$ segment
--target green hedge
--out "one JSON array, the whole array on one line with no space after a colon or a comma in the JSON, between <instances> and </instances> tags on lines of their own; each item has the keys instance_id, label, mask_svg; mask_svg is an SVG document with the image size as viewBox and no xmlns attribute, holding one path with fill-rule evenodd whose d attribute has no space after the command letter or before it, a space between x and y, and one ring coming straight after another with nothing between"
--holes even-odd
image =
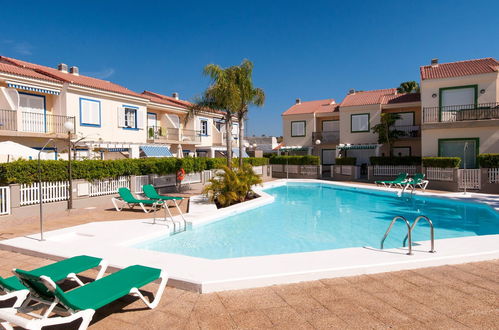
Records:
<instances>
[{"instance_id":1,"label":"green hedge","mask_svg":"<svg viewBox=\"0 0 499 330\"><path fill-rule=\"evenodd\" d=\"M226 164L226 158L193 158L187 157L182 159L176 158L154 158L132 159L110 160L94 160L72 161L72 175L73 179L95 180L109 178L115 178L120 176L158 174L163 175L175 173L178 169L182 168L188 173L218 168ZM24 183L27 184L38 181L38 161L34 160L21 160L13 162L0 164L0 184ZM67 161L61 160L42 160L41 165L42 181L60 181L67 180L68 176L67 167ZM244 162L256 166L263 165L268 163L268 159L262 158L245 158ZM237 165L237 159L234 159L234 164Z\"/></svg>"},{"instance_id":2,"label":"green hedge","mask_svg":"<svg viewBox=\"0 0 499 330\"><path fill-rule=\"evenodd\" d=\"M270 157L269 162L270 160L270 164L279 164L300 165L319 165L320 161L318 156L311 156L308 155L304 156L274 156Z\"/></svg>"},{"instance_id":3,"label":"green hedge","mask_svg":"<svg viewBox=\"0 0 499 330\"><path fill-rule=\"evenodd\" d=\"M499 153L489 153L487 154L481 154L477 157L480 167L485 168L499 168Z\"/></svg>"},{"instance_id":4,"label":"green hedge","mask_svg":"<svg viewBox=\"0 0 499 330\"><path fill-rule=\"evenodd\" d=\"M461 160L461 158L457 157L423 157L422 160L422 165L425 167L430 167L449 168L458 168L460 164Z\"/></svg>"},{"instance_id":5,"label":"green hedge","mask_svg":"<svg viewBox=\"0 0 499 330\"><path fill-rule=\"evenodd\" d=\"M344 157L340 158L336 158L335 163L335 165L356 165L356 157Z\"/></svg>"},{"instance_id":6,"label":"green hedge","mask_svg":"<svg viewBox=\"0 0 499 330\"><path fill-rule=\"evenodd\" d=\"M415 156L390 157L378 157L372 156L374 157L370 157L370 161L371 165L421 165L421 157Z\"/></svg>"}]
</instances>

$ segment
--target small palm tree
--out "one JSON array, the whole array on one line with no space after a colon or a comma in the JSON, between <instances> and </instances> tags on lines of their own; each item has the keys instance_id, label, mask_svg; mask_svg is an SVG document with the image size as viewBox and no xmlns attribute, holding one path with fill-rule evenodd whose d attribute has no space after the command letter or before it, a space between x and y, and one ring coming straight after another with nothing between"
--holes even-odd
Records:
<instances>
[{"instance_id":1,"label":"small palm tree","mask_svg":"<svg viewBox=\"0 0 499 330\"><path fill-rule=\"evenodd\" d=\"M415 81L405 81L407 82L402 82L397 89L397 92L402 93L418 93L420 92L420 88L419 84Z\"/></svg>"},{"instance_id":2,"label":"small palm tree","mask_svg":"<svg viewBox=\"0 0 499 330\"><path fill-rule=\"evenodd\" d=\"M374 126L372 129L373 132L378 134L378 143L387 144L389 151L391 157L393 153L392 146L396 140L398 140L405 132L391 128L396 122L397 120L401 118L400 115L393 113L382 113L380 123Z\"/></svg>"}]
</instances>

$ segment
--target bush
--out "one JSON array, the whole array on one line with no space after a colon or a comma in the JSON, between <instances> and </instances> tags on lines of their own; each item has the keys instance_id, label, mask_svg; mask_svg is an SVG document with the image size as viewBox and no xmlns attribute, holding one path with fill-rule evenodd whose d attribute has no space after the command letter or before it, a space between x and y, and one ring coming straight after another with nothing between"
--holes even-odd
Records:
<instances>
[{"instance_id":1,"label":"bush","mask_svg":"<svg viewBox=\"0 0 499 330\"><path fill-rule=\"evenodd\" d=\"M460 164L461 160L459 157L423 157L422 160L422 165L425 167L430 167L449 168L458 168Z\"/></svg>"},{"instance_id":2,"label":"bush","mask_svg":"<svg viewBox=\"0 0 499 330\"><path fill-rule=\"evenodd\" d=\"M478 160L480 167L485 168L499 168L499 155L498 153L492 154L493 153L489 153L487 154L482 154L478 155Z\"/></svg>"},{"instance_id":3,"label":"bush","mask_svg":"<svg viewBox=\"0 0 499 330\"><path fill-rule=\"evenodd\" d=\"M415 166L421 165L421 157L415 156L390 157L376 157L372 156L374 157L370 157L370 163L373 165L417 165Z\"/></svg>"},{"instance_id":4,"label":"bush","mask_svg":"<svg viewBox=\"0 0 499 330\"><path fill-rule=\"evenodd\" d=\"M85 160L72 162L72 179L96 180L110 178L115 178L121 176L154 174L163 175L171 174L175 173L178 169L183 168L187 173L198 172L205 170L220 168L226 165L226 158L195 158L188 157L184 158L153 158L131 159L109 160ZM38 181L38 160L19 160L13 162L0 164L0 184L9 184L16 183L27 184ZM63 160L41 160L41 173L42 181L63 181L68 179L68 162ZM245 158L243 162L254 166L258 166L262 164L267 164L268 160L264 158ZM234 160L234 164L237 164L237 160Z\"/></svg>"},{"instance_id":5,"label":"bush","mask_svg":"<svg viewBox=\"0 0 499 330\"><path fill-rule=\"evenodd\" d=\"M279 164L300 165L319 165L320 161L318 156L311 156L307 155L305 156L271 156L269 160L271 165L272 164Z\"/></svg>"},{"instance_id":6,"label":"bush","mask_svg":"<svg viewBox=\"0 0 499 330\"><path fill-rule=\"evenodd\" d=\"M356 165L356 157L344 157L340 158L336 158L335 163L335 165Z\"/></svg>"}]
</instances>

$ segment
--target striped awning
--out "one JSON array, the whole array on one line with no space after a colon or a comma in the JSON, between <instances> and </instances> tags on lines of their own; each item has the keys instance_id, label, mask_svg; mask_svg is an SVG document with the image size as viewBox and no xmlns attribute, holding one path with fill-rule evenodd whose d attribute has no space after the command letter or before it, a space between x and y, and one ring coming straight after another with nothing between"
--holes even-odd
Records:
<instances>
[{"instance_id":1,"label":"striped awning","mask_svg":"<svg viewBox=\"0 0 499 330\"><path fill-rule=\"evenodd\" d=\"M173 157L173 155L170 151L168 147L164 146L156 146L146 145L144 146L140 146L140 148L144 153L147 157Z\"/></svg>"},{"instance_id":2,"label":"striped awning","mask_svg":"<svg viewBox=\"0 0 499 330\"><path fill-rule=\"evenodd\" d=\"M12 82L7 82L7 86L10 88L14 88L24 90L30 91L43 93L46 94L58 95L60 94L60 90L44 88L31 85L18 83Z\"/></svg>"},{"instance_id":3,"label":"striped awning","mask_svg":"<svg viewBox=\"0 0 499 330\"><path fill-rule=\"evenodd\" d=\"M239 148L233 148L232 151L234 157L239 158ZM248 158L249 156L245 150L243 150L243 158Z\"/></svg>"},{"instance_id":4,"label":"striped awning","mask_svg":"<svg viewBox=\"0 0 499 330\"><path fill-rule=\"evenodd\" d=\"M376 149L378 146L378 144L351 144L353 145L348 144L346 145L338 145L338 147L337 148L341 150L362 149Z\"/></svg>"}]
</instances>

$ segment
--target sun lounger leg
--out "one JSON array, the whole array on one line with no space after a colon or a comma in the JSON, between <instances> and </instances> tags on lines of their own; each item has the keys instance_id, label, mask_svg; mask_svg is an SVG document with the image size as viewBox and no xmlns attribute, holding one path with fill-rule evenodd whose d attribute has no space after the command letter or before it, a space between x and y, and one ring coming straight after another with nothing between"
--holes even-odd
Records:
<instances>
[{"instance_id":1,"label":"sun lounger leg","mask_svg":"<svg viewBox=\"0 0 499 330\"><path fill-rule=\"evenodd\" d=\"M142 293L136 288L132 288L130 291L130 295L131 294L138 297L143 301L145 305L151 309L154 309L158 305L163 293L166 286L168 280L168 276L166 272L163 271L160 275L160 281L158 289L152 301L150 302L148 298L144 297Z\"/></svg>"},{"instance_id":2,"label":"sun lounger leg","mask_svg":"<svg viewBox=\"0 0 499 330\"><path fill-rule=\"evenodd\" d=\"M16 315L18 309L12 308L2 308L0 311L0 320L6 322L1 322L0 325L7 329L12 329L11 323L26 329L31 329L38 330L44 327L61 324L67 324L81 318L82 322L79 327L80 330L87 329L90 323L95 312L94 310L86 310L75 313L68 316L54 317L50 318L38 319L28 319L22 316Z\"/></svg>"},{"instance_id":3,"label":"sun lounger leg","mask_svg":"<svg viewBox=\"0 0 499 330\"><path fill-rule=\"evenodd\" d=\"M6 301L14 298L16 299L14 302L13 307L18 307L22 305L22 304L26 299L29 293L29 290L19 290L17 291L11 292L0 296L0 301Z\"/></svg>"},{"instance_id":4,"label":"sun lounger leg","mask_svg":"<svg viewBox=\"0 0 499 330\"><path fill-rule=\"evenodd\" d=\"M139 203L140 206L145 213L149 213L149 212L145 207L143 203Z\"/></svg>"},{"instance_id":5,"label":"sun lounger leg","mask_svg":"<svg viewBox=\"0 0 499 330\"><path fill-rule=\"evenodd\" d=\"M114 197L112 198L112 202L116 210L116 211L120 212L118 211L122 211L123 207L119 207L118 205L119 204L117 203L122 201Z\"/></svg>"}]
</instances>

